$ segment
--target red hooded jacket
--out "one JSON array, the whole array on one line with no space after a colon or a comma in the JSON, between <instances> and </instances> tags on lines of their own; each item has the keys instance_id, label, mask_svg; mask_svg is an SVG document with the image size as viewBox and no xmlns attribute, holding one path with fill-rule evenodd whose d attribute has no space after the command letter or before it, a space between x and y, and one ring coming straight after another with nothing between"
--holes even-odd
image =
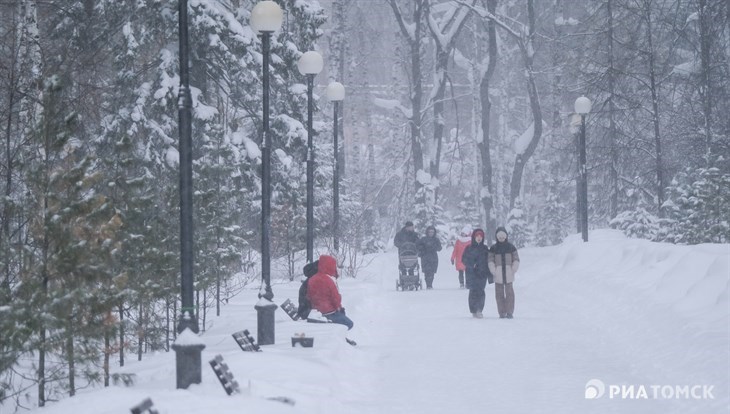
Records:
<instances>
[{"instance_id":1,"label":"red hooded jacket","mask_svg":"<svg viewBox=\"0 0 730 414\"><path fill-rule=\"evenodd\" d=\"M334 279L338 277L336 261L334 257L327 255L321 255L319 259L318 272L309 279L307 296L312 304L312 308L316 309L324 315L334 312L342 308L341 301L341 297Z\"/></svg>"}]
</instances>

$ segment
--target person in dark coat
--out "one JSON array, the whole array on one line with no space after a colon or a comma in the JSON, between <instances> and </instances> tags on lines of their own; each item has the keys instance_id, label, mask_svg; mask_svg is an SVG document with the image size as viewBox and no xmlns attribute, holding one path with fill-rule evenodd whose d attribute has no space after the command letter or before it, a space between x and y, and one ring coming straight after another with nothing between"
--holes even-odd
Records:
<instances>
[{"instance_id":1,"label":"person in dark coat","mask_svg":"<svg viewBox=\"0 0 730 414\"><path fill-rule=\"evenodd\" d=\"M417 244L420 258L421 258L421 267L424 273L426 282L427 289L432 289L433 280L438 268L438 257L437 252L441 251L442 247L440 241L436 235L436 230L434 226L429 226L426 231L426 235L418 240Z\"/></svg>"},{"instance_id":2,"label":"person in dark coat","mask_svg":"<svg viewBox=\"0 0 730 414\"><path fill-rule=\"evenodd\" d=\"M396 233L394 240L394 245L400 250L404 243L416 243L418 240L418 236L414 229L414 225L412 221L407 221L404 226L400 231Z\"/></svg>"},{"instance_id":3,"label":"person in dark coat","mask_svg":"<svg viewBox=\"0 0 730 414\"><path fill-rule=\"evenodd\" d=\"M512 319L513 317L515 302L515 294L513 288L513 284L517 270L519 269L520 259L516 247L508 241L508 233L504 227L498 227L495 234L496 242L490 249L489 258L489 269L494 274L495 284L495 294L499 316L502 318Z\"/></svg>"},{"instance_id":4,"label":"person in dark coat","mask_svg":"<svg viewBox=\"0 0 730 414\"><path fill-rule=\"evenodd\" d=\"M308 280L317 273L319 260L309 263L303 267L303 272L305 279L302 283L299 290L298 307L297 313L301 319L307 319L312 309L311 304L307 296L308 290Z\"/></svg>"},{"instance_id":5,"label":"person in dark coat","mask_svg":"<svg viewBox=\"0 0 730 414\"><path fill-rule=\"evenodd\" d=\"M468 301L469 309L473 317L478 318L483 318L483 311L485 303L485 289L491 275L488 265L488 259L489 249L484 243L484 231L481 229L475 229L472 234L472 240L471 245L467 246L462 256L462 261L465 266L465 272L466 286L469 291Z\"/></svg>"},{"instance_id":6,"label":"person in dark coat","mask_svg":"<svg viewBox=\"0 0 730 414\"><path fill-rule=\"evenodd\" d=\"M407 221L404 226L400 231L396 233L394 240L394 245L398 248L399 256L401 255L401 249L405 243L417 243L418 239L418 235L414 230L414 225L411 221ZM399 263L399 269L402 275L405 270L404 266ZM412 268L408 270L409 275L413 275L414 270Z\"/></svg>"}]
</instances>

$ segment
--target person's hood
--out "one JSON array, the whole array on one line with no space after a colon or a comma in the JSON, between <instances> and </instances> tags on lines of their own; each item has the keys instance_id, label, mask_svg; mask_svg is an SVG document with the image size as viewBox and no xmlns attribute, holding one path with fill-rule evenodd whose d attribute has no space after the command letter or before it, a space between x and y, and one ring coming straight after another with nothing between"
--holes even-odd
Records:
<instances>
[{"instance_id":1,"label":"person's hood","mask_svg":"<svg viewBox=\"0 0 730 414\"><path fill-rule=\"evenodd\" d=\"M315 274L316 274L319 269L319 261L315 261L305 265L303 268L303 273L306 278L309 278Z\"/></svg>"},{"instance_id":2,"label":"person's hood","mask_svg":"<svg viewBox=\"0 0 730 414\"><path fill-rule=\"evenodd\" d=\"M318 262L318 271L325 274L336 277L340 277L337 271L337 263L335 258L329 255L320 255Z\"/></svg>"},{"instance_id":3,"label":"person's hood","mask_svg":"<svg viewBox=\"0 0 730 414\"><path fill-rule=\"evenodd\" d=\"M504 241L508 241L509 239L509 234L506 229L505 227L498 227L495 232L495 240L497 240L497 238L496 237L499 232L503 232L507 236Z\"/></svg>"},{"instance_id":4,"label":"person's hood","mask_svg":"<svg viewBox=\"0 0 730 414\"><path fill-rule=\"evenodd\" d=\"M465 225L460 231L459 235L457 237L458 240L464 243L470 242L471 241L472 231L472 227L469 225Z\"/></svg>"},{"instance_id":5,"label":"person's hood","mask_svg":"<svg viewBox=\"0 0 730 414\"><path fill-rule=\"evenodd\" d=\"M458 240L464 243L467 243L471 241L471 234L467 236L461 236L457 237L457 241Z\"/></svg>"},{"instance_id":6,"label":"person's hood","mask_svg":"<svg viewBox=\"0 0 730 414\"><path fill-rule=\"evenodd\" d=\"M484 239L485 234L483 230L479 228L477 229L475 229L472 233L472 239L471 237L472 243L476 244L476 236L480 233L482 237L482 241L478 244L484 244L485 240Z\"/></svg>"}]
</instances>

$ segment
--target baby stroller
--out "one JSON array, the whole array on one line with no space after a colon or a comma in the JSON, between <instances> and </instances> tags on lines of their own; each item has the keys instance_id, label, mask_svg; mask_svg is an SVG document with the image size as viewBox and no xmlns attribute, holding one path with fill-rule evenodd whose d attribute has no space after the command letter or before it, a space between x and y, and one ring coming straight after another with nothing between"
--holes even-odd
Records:
<instances>
[{"instance_id":1,"label":"baby stroller","mask_svg":"<svg viewBox=\"0 0 730 414\"><path fill-rule=\"evenodd\" d=\"M422 289L422 282L420 278L420 270L418 260L418 251L415 243L404 243L399 250L399 278L396 282L396 290L400 289L401 291L410 290L417 290Z\"/></svg>"}]
</instances>

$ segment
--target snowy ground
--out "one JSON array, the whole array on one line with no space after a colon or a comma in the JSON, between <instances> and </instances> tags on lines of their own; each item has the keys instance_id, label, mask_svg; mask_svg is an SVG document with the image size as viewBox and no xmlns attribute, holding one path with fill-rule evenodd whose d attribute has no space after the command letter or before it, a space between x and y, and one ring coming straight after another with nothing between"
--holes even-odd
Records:
<instances>
[{"instance_id":1,"label":"snowy ground","mask_svg":"<svg viewBox=\"0 0 730 414\"><path fill-rule=\"evenodd\" d=\"M485 319L473 319L467 309L467 291L458 289L456 273L448 262L451 249L442 250L433 291L397 292L395 286L397 257L393 251L377 256L358 278L340 281L343 302L356 325L350 335L360 343L356 348L344 343L345 327L292 321L279 309L276 316L276 344L264 346L261 353L242 353L230 334L246 328L256 335L255 291L248 292L229 304L201 337L203 343L203 383L186 390L175 390L175 353L162 353L122 368L139 378L134 386L91 390L36 411L43 414L122 413L148 396L163 414L204 413L317 413L356 414L497 412L502 413L727 413L730 406L730 302L728 298L730 275L730 245L675 246L627 239L616 231L591 231L589 244L572 237L561 246L521 250L522 263L517 277L515 320L497 319L492 286L488 286ZM227 397L206 361L221 353L244 392ZM296 298L299 282L274 285L275 302ZM290 336L302 332L315 338L315 348L291 348ZM603 395L592 400L584 397L596 391L586 385L594 378L606 386ZM294 406L266 399L283 395L296 401Z\"/></svg>"}]
</instances>

